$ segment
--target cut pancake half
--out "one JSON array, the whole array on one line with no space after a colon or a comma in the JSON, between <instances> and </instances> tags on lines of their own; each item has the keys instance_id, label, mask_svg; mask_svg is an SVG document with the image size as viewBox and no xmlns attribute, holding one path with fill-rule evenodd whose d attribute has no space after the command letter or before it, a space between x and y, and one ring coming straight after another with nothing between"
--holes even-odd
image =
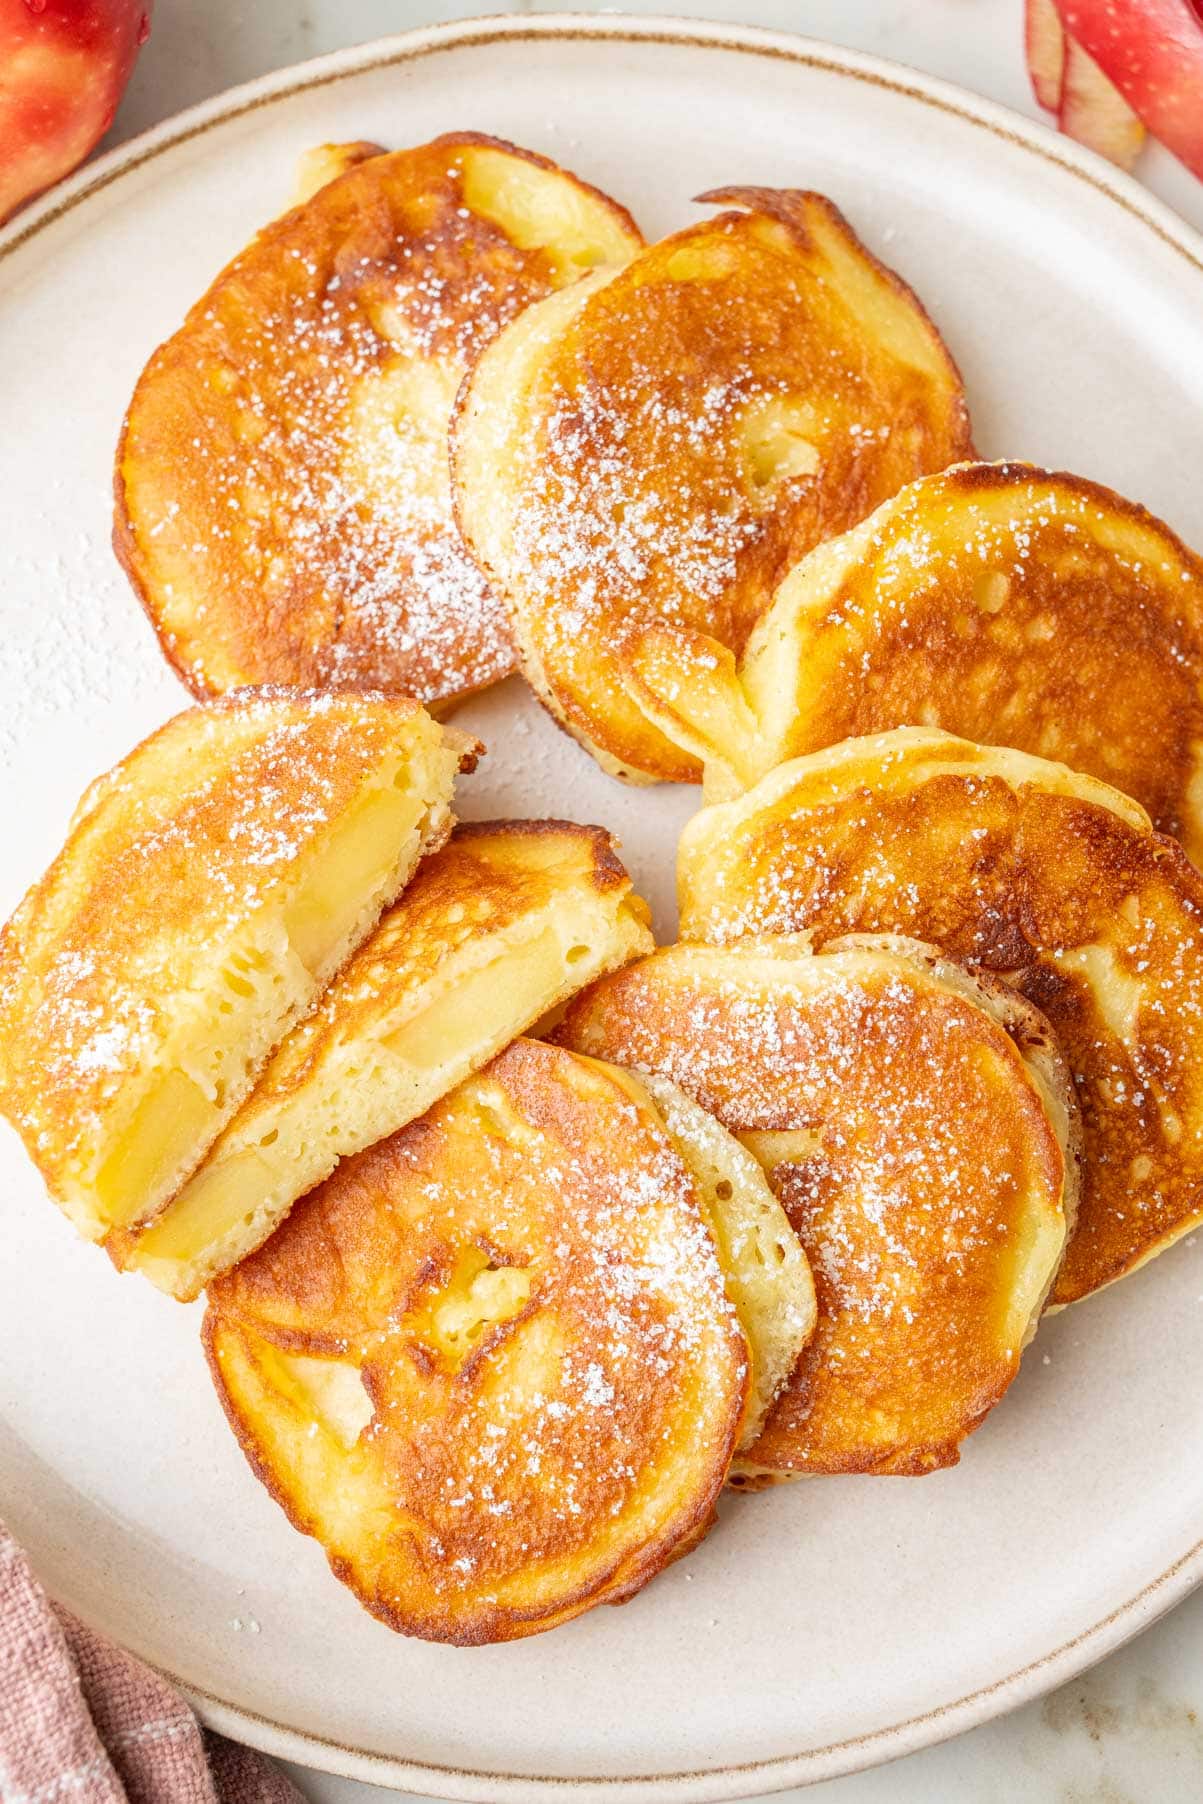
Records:
<instances>
[{"instance_id":1,"label":"cut pancake half","mask_svg":"<svg viewBox=\"0 0 1203 1804\"><path fill-rule=\"evenodd\" d=\"M196 1296L212 1277L261 1244L296 1200L331 1172L336 1163L404 1127L583 985L652 948L646 910L605 831L551 820L459 825L444 848L423 862L412 882L330 986L317 1007L278 1047L254 1088L192 1178L152 1225L111 1250L116 1258L182 1299Z\"/></svg>"},{"instance_id":2,"label":"cut pancake half","mask_svg":"<svg viewBox=\"0 0 1203 1804\"><path fill-rule=\"evenodd\" d=\"M130 403L116 459L114 544L171 662L199 696L265 681L315 686L341 681L405 692L438 707L499 680L514 667L514 650L506 617L463 545L450 513L447 424L459 382L482 345L523 308L595 268L625 261L643 242L623 208L542 157L474 133L454 133L419 147L383 154L370 144L324 146L301 168L299 205L264 228L216 280L146 366Z\"/></svg>"},{"instance_id":3,"label":"cut pancake half","mask_svg":"<svg viewBox=\"0 0 1203 1804\"><path fill-rule=\"evenodd\" d=\"M298 1205L270 1242L212 1286L203 1332L218 1393L250 1464L300 1529L321 1541L335 1573L376 1617L406 1634L463 1644L510 1640L550 1628L601 1602L623 1602L708 1529L750 1402L749 1352L690 1170L651 1099L631 1077L547 1044L522 1039L405 1130L347 1163Z\"/></svg>"},{"instance_id":4,"label":"cut pancake half","mask_svg":"<svg viewBox=\"0 0 1203 1804\"><path fill-rule=\"evenodd\" d=\"M1009 1388L1059 1266L1076 1209L1078 1122L1069 1073L1039 1012L997 982L978 979L917 942L889 936L846 942L814 955L803 938L770 938L722 947L668 947L594 986L570 1007L558 1036L579 1051L668 1075L746 1144L765 1168L809 1258L819 1296L816 1331L737 1471L743 1475L857 1472L919 1474L957 1461L960 1444Z\"/></svg>"},{"instance_id":5,"label":"cut pancake half","mask_svg":"<svg viewBox=\"0 0 1203 1804\"><path fill-rule=\"evenodd\" d=\"M645 710L705 763L708 800L736 795L779 763L857 736L910 724L941 728L976 741L1014 746L1098 777L1142 802L1158 828L1180 838L1197 861L1203 854L1203 562L1147 511L1082 478L1009 463L965 465L913 483L852 531L814 550L788 574L750 638L738 667L714 640L666 623L653 625L630 650L632 679Z\"/></svg>"},{"instance_id":6,"label":"cut pancake half","mask_svg":"<svg viewBox=\"0 0 1203 1804\"><path fill-rule=\"evenodd\" d=\"M88 791L76 813L65 846L0 935L0 1107L17 1128L52 1194L84 1234L95 1241L151 1220L191 1172L242 1101L272 1048L304 1013L402 889L423 852L447 836L455 773L477 748L464 735L442 728L412 700L376 694L249 691L175 717Z\"/></svg>"},{"instance_id":7,"label":"cut pancake half","mask_svg":"<svg viewBox=\"0 0 1203 1804\"><path fill-rule=\"evenodd\" d=\"M1140 805L1096 780L1022 753L912 728L846 743L778 768L740 799L705 809L684 829L678 863L682 938L725 943L752 934L807 931L818 944L851 932L909 933L1010 982L1046 1014L1074 1074L1085 1125L1083 1191L1078 1226L1054 1290L1055 1303L1069 1303L1133 1271L1203 1221L1203 881L1176 842L1156 833Z\"/></svg>"},{"instance_id":8,"label":"cut pancake half","mask_svg":"<svg viewBox=\"0 0 1203 1804\"><path fill-rule=\"evenodd\" d=\"M525 674L554 715L609 772L633 781L698 780L701 765L650 722L624 688L626 635L660 619L712 635L727 654L738 654L785 572L816 543L853 525L907 481L972 453L961 382L949 353L915 296L871 255L831 203L816 194L734 187L701 198L738 207L649 247L619 272L605 271L529 309L492 342L461 391L451 436L456 513L468 543L510 609Z\"/></svg>"}]
</instances>

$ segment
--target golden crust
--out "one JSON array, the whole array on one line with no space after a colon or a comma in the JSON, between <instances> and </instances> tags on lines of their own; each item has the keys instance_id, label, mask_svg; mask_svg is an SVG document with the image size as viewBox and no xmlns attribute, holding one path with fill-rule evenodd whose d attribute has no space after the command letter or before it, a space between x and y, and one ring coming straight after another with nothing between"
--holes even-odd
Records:
<instances>
[{"instance_id":1,"label":"golden crust","mask_svg":"<svg viewBox=\"0 0 1203 1804\"><path fill-rule=\"evenodd\" d=\"M683 938L724 942L749 934L807 931L820 943L848 932L908 932L1007 979L1046 1014L1074 1073L1085 1124L1085 1171L1079 1223L1053 1294L1057 1305L1073 1301L1129 1273L1196 1225L1203 1213L1203 881L1176 843L1156 833L1140 805L1095 780L1020 753L911 728L852 742L779 768L738 801L705 809L686 827L678 856Z\"/></svg>"},{"instance_id":2,"label":"golden crust","mask_svg":"<svg viewBox=\"0 0 1203 1804\"><path fill-rule=\"evenodd\" d=\"M572 1004L558 1036L575 1049L665 1074L686 1089L760 1158L811 1262L818 1298L818 1328L737 1471L918 1474L957 1462L960 1446L1011 1384L1060 1260L1076 1199L1076 1128L1071 1081L1039 1013L910 940L852 941L813 956L806 941L777 938L718 947L669 947L599 983Z\"/></svg>"},{"instance_id":3,"label":"golden crust","mask_svg":"<svg viewBox=\"0 0 1203 1804\"><path fill-rule=\"evenodd\" d=\"M270 1243L212 1287L203 1333L218 1393L250 1463L298 1528L322 1541L334 1571L374 1615L401 1632L462 1644L512 1639L555 1626L597 1603L629 1597L707 1526L734 1447L749 1387L746 1349L688 1173L651 1107L641 1108L605 1068L548 1045L520 1040L418 1122L348 1164L300 1203ZM323 1406L333 1366L358 1372L366 1397L358 1414Z\"/></svg>"},{"instance_id":4,"label":"golden crust","mask_svg":"<svg viewBox=\"0 0 1203 1804\"><path fill-rule=\"evenodd\" d=\"M453 776L474 743L441 727L406 697L264 689L238 693L175 717L90 788L76 811L65 846L0 934L0 1106L21 1134L49 1189L87 1234L100 1239L116 1221L152 1217L243 1097L258 1066L405 882L423 849L446 836ZM170 1076L180 1081L189 1105L205 1117L156 1191L125 1196L121 1167L135 1165L135 1143L161 1127L147 1085ZM376 840L344 915L304 916L305 886L357 822ZM110 1210L97 1190L109 1167L122 1207ZM171 1116L165 1092L157 1114ZM149 1111L139 1126L139 1096Z\"/></svg>"},{"instance_id":5,"label":"golden crust","mask_svg":"<svg viewBox=\"0 0 1203 1804\"><path fill-rule=\"evenodd\" d=\"M331 1173L338 1161L401 1129L593 978L652 948L647 911L605 830L572 823L534 820L458 825L445 847L424 859L413 879L327 989L314 1011L294 1027L269 1060L253 1089L194 1175L148 1230L109 1237L109 1253L187 1301L217 1273L262 1244L295 1200Z\"/></svg>"},{"instance_id":6,"label":"golden crust","mask_svg":"<svg viewBox=\"0 0 1203 1804\"><path fill-rule=\"evenodd\" d=\"M920 480L883 505L861 526L816 550L789 573L747 644L738 672L715 670L715 647L704 637L686 644L669 628L654 629L632 654L643 704L706 761L707 798L738 792L780 763L843 740L909 723L942 728L979 742L1010 745L1098 777L1142 802L1159 829L1179 837L1197 860L1203 853L1203 796L1197 772L1203 736L1203 563L1153 516L1098 484L1018 463L966 465Z\"/></svg>"},{"instance_id":7,"label":"golden crust","mask_svg":"<svg viewBox=\"0 0 1203 1804\"><path fill-rule=\"evenodd\" d=\"M738 653L785 571L816 543L854 524L906 481L971 453L961 378L937 332L910 291L868 253L832 204L817 194L732 188L702 198L743 206L647 248L619 273L608 272L538 305L499 336L477 363L459 399L451 433L455 504L465 538L511 609L525 674L559 720L611 771L634 780L697 780L699 766L650 723L625 691L624 636L650 620L666 619L705 631Z\"/></svg>"},{"instance_id":8,"label":"golden crust","mask_svg":"<svg viewBox=\"0 0 1203 1804\"><path fill-rule=\"evenodd\" d=\"M496 681L514 666L506 619L461 543L451 517L446 468L446 422L459 381L482 344L519 310L595 263L630 254L642 241L626 211L545 159L479 134L459 132L419 148L355 158L373 147L328 147L327 167L346 171L329 182L320 168L301 175L317 191L261 232L213 284L143 371L125 420L116 461L114 545L173 665L200 697L262 681L318 686L339 680L410 693L439 705ZM511 191L525 183L561 209L564 241Z\"/></svg>"}]
</instances>

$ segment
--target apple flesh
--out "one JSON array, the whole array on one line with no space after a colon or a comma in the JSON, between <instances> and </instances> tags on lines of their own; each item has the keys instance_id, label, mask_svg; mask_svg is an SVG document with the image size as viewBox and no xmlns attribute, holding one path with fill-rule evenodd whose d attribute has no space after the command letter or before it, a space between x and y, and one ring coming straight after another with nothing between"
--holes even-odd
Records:
<instances>
[{"instance_id":1,"label":"apple flesh","mask_svg":"<svg viewBox=\"0 0 1203 1804\"><path fill-rule=\"evenodd\" d=\"M1025 0L1025 47L1026 59L1034 93L1039 105L1051 112L1059 112L1065 64L1066 37L1054 0Z\"/></svg>"},{"instance_id":2,"label":"apple flesh","mask_svg":"<svg viewBox=\"0 0 1203 1804\"><path fill-rule=\"evenodd\" d=\"M142 44L148 35L153 0L0 0L0 222L80 164L108 129Z\"/></svg>"},{"instance_id":3,"label":"apple flesh","mask_svg":"<svg viewBox=\"0 0 1203 1804\"><path fill-rule=\"evenodd\" d=\"M1203 179L1203 19L1191 0L1055 0L1065 31L1092 57L1157 140L1164 144L1196 175Z\"/></svg>"},{"instance_id":4,"label":"apple flesh","mask_svg":"<svg viewBox=\"0 0 1203 1804\"><path fill-rule=\"evenodd\" d=\"M384 153L384 147L371 141L325 143L303 152L298 163L290 207L303 205L324 187L361 163Z\"/></svg>"},{"instance_id":5,"label":"apple flesh","mask_svg":"<svg viewBox=\"0 0 1203 1804\"><path fill-rule=\"evenodd\" d=\"M1099 153L1118 166L1131 170L1145 140L1145 129L1137 115L1087 50L1075 38L1067 37L1058 119L1061 130L1078 142Z\"/></svg>"}]
</instances>

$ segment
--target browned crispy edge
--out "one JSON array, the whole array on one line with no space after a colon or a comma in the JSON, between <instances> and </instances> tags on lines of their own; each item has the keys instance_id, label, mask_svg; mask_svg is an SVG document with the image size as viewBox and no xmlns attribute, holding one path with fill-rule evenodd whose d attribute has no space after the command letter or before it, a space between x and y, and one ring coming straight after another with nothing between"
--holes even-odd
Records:
<instances>
[{"instance_id":1,"label":"browned crispy edge","mask_svg":"<svg viewBox=\"0 0 1203 1804\"><path fill-rule=\"evenodd\" d=\"M211 687L177 655L173 639L157 617L148 587L142 577L140 549L128 508L122 474L134 400L155 359L189 322L256 239L280 233L296 213L343 182L357 177L360 163L320 189L307 201L267 224L217 273L198 300L188 309L181 327L155 347L139 375L122 421L113 465L113 521L111 541L114 554L153 630L165 659L184 686L201 702L215 698L224 692ZM496 149L517 156L539 168L555 171L615 211L635 238L643 243L643 234L628 209L604 191L567 170L548 157L489 134L469 131L443 133L423 145L392 152L381 150L382 155L404 155L409 150L462 144ZM459 698L444 698L443 707Z\"/></svg>"},{"instance_id":2,"label":"browned crispy edge","mask_svg":"<svg viewBox=\"0 0 1203 1804\"><path fill-rule=\"evenodd\" d=\"M949 347L925 305L908 283L870 250L835 203L816 191L736 185L711 189L695 197L696 204L718 205L729 204L772 218L785 227L804 249L811 249L811 239L801 207L797 203L803 200L819 209L855 252L861 255L899 296L908 302L924 322L945 363L956 388L959 419L966 458L976 458L962 373Z\"/></svg>"},{"instance_id":3,"label":"browned crispy edge","mask_svg":"<svg viewBox=\"0 0 1203 1804\"><path fill-rule=\"evenodd\" d=\"M921 480L946 483L965 493L987 491L996 486L1036 484L1064 488L1081 499L1108 509L1159 535L1190 570L1195 580L1203 586L1203 557L1183 541L1171 526L1145 506L1090 478L1013 459L1003 459L996 462L976 460L952 465Z\"/></svg>"},{"instance_id":4,"label":"browned crispy edge","mask_svg":"<svg viewBox=\"0 0 1203 1804\"><path fill-rule=\"evenodd\" d=\"M591 843L593 866L591 877L594 887L601 893L632 883L631 875L617 854L618 842L608 830L598 825L579 823L557 818L503 819L457 822L453 832L456 841L500 833L513 837L532 837L564 833L587 836Z\"/></svg>"},{"instance_id":5,"label":"browned crispy edge","mask_svg":"<svg viewBox=\"0 0 1203 1804\"><path fill-rule=\"evenodd\" d=\"M812 244L801 210L790 203L804 197L822 208L834 226L896 292L909 301L924 322L949 371L955 388L966 462L979 458L972 439L963 378L949 347L925 306L905 280L870 251L835 204L817 192L737 185L709 190L695 197L697 204L731 203L773 218L785 226L805 250ZM467 369L457 391L449 419L448 436L452 466L451 500L453 517L463 545L499 599L512 623L517 614L497 573L478 554L464 526L461 484L455 479L455 448L474 375L474 366ZM591 758L593 754L533 685L531 692L560 731ZM701 760L691 760L696 770L692 777L658 776L657 781L701 781ZM740 218L745 215L730 213L702 225Z\"/></svg>"},{"instance_id":6,"label":"browned crispy edge","mask_svg":"<svg viewBox=\"0 0 1203 1804\"><path fill-rule=\"evenodd\" d=\"M956 1435L911 1446L904 1451L849 1450L842 1455L792 1464L784 1457L757 1456L757 1442L738 1458L727 1484L733 1489L752 1492L808 1476L884 1476L921 1477L960 1463L962 1444L981 1426L986 1417L1003 1399L1019 1374L1022 1346L1016 1353L1010 1373L978 1391L964 1427ZM1079 1184L1085 1156L1082 1121L1072 1076L1051 1025L1040 1008L994 973L977 968L933 946L925 946L921 961L929 967L954 964L1003 1011L988 1017L1023 1057L1026 1047L1052 1051L1063 1069L1068 1120L1067 1142L1061 1151L1064 1170L1063 1201L1067 1230L1062 1260L1076 1226ZM587 1014L593 986L574 997L565 1016L550 1037L552 1042L573 1051L572 1012ZM1051 1303L1061 1265L1050 1276L1045 1293L1033 1320L1033 1326ZM823 943L822 951L837 950L844 940L856 941L860 935L841 935ZM758 1470L746 1473L738 1469L744 1458ZM1175 841L1164 842L1184 858ZM610 975L619 980L629 972L619 971ZM777 1127L788 1127L789 1122L778 1120Z\"/></svg>"},{"instance_id":7,"label":"browned crispy edge","mask_svg":"<svg viewBox=\"0 0 1203 1804\"><path fill-rule=\"evenodd\" d=\"M325 1548L313 1523L278 1482L272 1467L263 1460L224 1383L214 1338L222 1311L209 1302L201 1326L202 1346L219 1402L250 1469L298 1532L319 1541L334 1577L348 1588L366 1611L395 1632L458 1647L493 1645L516 1640L555 1628L599 1604L625 1604L680 1555L689 1553L701 1542L716 1518L716 1503L728 1475L743 1414L746 1389L733 1398L726 1422L712 1444L711 1470L694 1503L669 1541L670 1527L662 1531L655 1545L626 1559L619 1558L588 1587L583 1587L551 1608L507 1611L504 1633L479 1621L461 1627L450 1616L440 1619L408 1617L392 1601L377 1594L365 1595L358 1589L350 1563ZM224 1318L232 1332L240 1332L238 1315Z\"/></svg>"}]
</instances>

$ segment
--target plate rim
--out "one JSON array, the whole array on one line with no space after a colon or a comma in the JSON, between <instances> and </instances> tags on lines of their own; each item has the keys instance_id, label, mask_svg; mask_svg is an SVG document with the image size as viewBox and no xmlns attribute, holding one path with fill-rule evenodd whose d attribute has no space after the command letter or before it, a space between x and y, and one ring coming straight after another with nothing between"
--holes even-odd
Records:
<instances>
[{"instance_id":1,"label":"plate rim","mask_svg":"<svg viewBox=\"0 0 1203 1804\"><path fill-rule=\"evenodd\" d=\"M777 29L664 15L633 16L564 11L544 14L506 13L420 26L287 66L230 88L161 122L104 154L21 210L0 232L0 264L48 227L158 157L222 125L283 99L376 70L494 42L558 39L660 44L737 53L793 63L901 95L973 126L1073 175L1155 233L1203 278L1203 236L1132 177L1047 126L952 83L890 60ZM397 1791L429 1793L465 1804L540 1804L556 1796L582 1804L617 1798L624 1804L716 1804L851 1774L961 1734L1067 1682L1153 1624L1203 1581L1202 1538L1155 1578L1079 1634L997 1680L924 1712L865 1734L789 1755L650 1775L570 1777L483 1771L372 1753L312 1732L297 1730L197 1687L165 1667L156 1669L186 1697L206 1725L278 1758Z\"/></svg>"}]
</instances>

